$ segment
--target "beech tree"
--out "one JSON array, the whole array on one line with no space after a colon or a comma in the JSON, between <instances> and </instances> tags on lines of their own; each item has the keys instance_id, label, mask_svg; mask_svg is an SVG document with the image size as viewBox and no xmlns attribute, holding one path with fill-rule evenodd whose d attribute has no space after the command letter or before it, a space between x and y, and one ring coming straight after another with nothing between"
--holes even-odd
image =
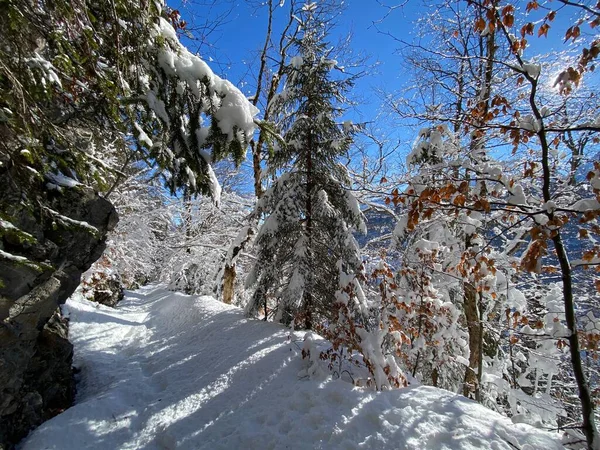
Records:
<instances>
[{"instance_id":1,"label":"beech tree","mask_svg":"<svg viewBox=\"0 0 600 450\"><path fill-rule=\"evenodd\" d=\"M387 95L387 103L401 118L427 127L420 132L418 141L408 158L410 192L419 195L429 186L441 186L450 180L464 179L460 195L479 195L487 189L485 180L470 180L470 169L461 168L461 161L468 161L474 168L489 161L489 136L466 133L462 126L467 119L470 105L476 103L484 116L490 107L492 91L502 89L501 82L504 75L495 61L503 52L497 47L495 30L490 30L484 36L478 33L469 25L481 15L464 2L448 1L435 5L436 9L420 20L421 25L417 42L406 46L403 51L408 67L415 80L398 98ZM482 322L482 305L475 288L468 264L474 263L470 248L478 246L478 241L492 218L484 215L476 218L467 217L463 214L453 219L444 218L445 212L441 210L428 216L429 225L416 229L424 239L430 240L428 229L437 229L437 235L443 245L453 240L445 249L464 254L467 263L462 274L456 272L454 276L463 279L462 285L445 282L444 291L448 291L462 312L469 336L468 366L464 372L463 394L481 400L481 383L484 361L484 332ZM397 237L403 236L407 224L414 226L410 217L406 216L401 220L402 230ZM409 200L410 208L419 206L419 199ZM418 264L411 251L406 250L409 259ZM394 206L398 205L398 198L394 198ZM434 41L438 45L432 46L427 44ZM446 229L446 235L439 230Z\"/></svg>"},{"instance_id":2,"label":"beech tree","mask_svg":"<svg viewBox=\"0 0 600 450\"><path fill-rule=\"evenodd\" d=\"M585 79L599 53L598 40L581 41L581 27L598 25L598 12L594 7L574 2L559 2L557 10L547 9L542 13L539 2L528 2L525 13L520 17L511 3L485 0L467 2L476 14L470 19L464 19L460 25L493 43L493 50L509 53L508 62L495 61L488 50L475 58L494 62L506 84L512 90L494 90L484 84L475 97L466 97L464 119L454 123L453 131L457 140L469 157L449 160L442 140L433 141L432 134L449 128L430 128L428 144L420 155L431 157L431 148L438 147L437 170L447 170L437 186L424 185L420 190L407 190L405 194L394 191L389 199L395 203L407 202L410 206L404 228L412 233L425 222L444 211L469 223L491 216L494 221L466 240L461 257L448 271L466 277L474 289L476 317L466 320L481 328L487 315L495 311L486 307L500 299L499 272L510 282L531 272L556 278L550 294L540 296L537 317L512 307L506 309L506 320L509 342L500 342L496 352L511 353L513 345L532 336L544 335L554 341L554 350L538 343L535 350L527 353L560 356L562 349L568 349L572 376L576 382L580 407L570 413L578 415L588 448L598 448L598 441L594 418L594 400L581 356L583 351L594 355L597 323L584 303L577 305L573 292L573 277L578 270L595 265L598 249L588 238L595 234L599 203L596 183L597 167L590 163L587 174L574 175L585 161L585 143L597 139L597 102L590 92L587 110L577 107L579 98L586 95ZM562 67L557 78L549 80L544 61L528 58L527 40L536 33L540 38L551 32L555 16L574 10L579 12L564 39L580 43L580 53L573 64ZM511 149L517 158L512 166L494 163L483 145L486 141ZM564 238L576 229L581 239L578 246ZM503 262L499 255L517 271L499 270ZM538 357L528 361L537 370L543 370ZM527 14L541 14L540 22L529 22ZM533 376L532 368L523 370L521 381ZM509 375L515 383L519 371L513 365ZM549 369L547 386L550 393L553 367ZM482 372L480 355L477 376L480 383ZM555 85L556 92L543 89L544 85ZM482 283L491 276L496 278L495 284ZM564 313L557 315L558 297ZM480 354L486 337L480 334ZM494 255L496 248L505 248L504 252ZM473 159L474 152L484 156ZM465 301L465 314L470 310ZM487 296L490 302L481 302Z\"/></svg>"},{"instance_id":3,"label":"beech tree","mask_svg":"<svg viewBox=\"0 0 600 450\"><path fill-rule=\"evenodd\" d=\"M581 352L588 340L585 334L580 333L573 290L573 272L579 267L591 263L598 249L592 244L584 244L584 256L580 263L576 261L580 249L568 247L565 238L568 222L576 222L582 237L593 231L600 209L597 186L594 186L597 172L593 169L582 182L580 189L575 190L564 187L573 184L561 169L561 151L569 151L568 146L562 145L569 134L591 131L598 132L600 128L589 122L597 116L597 103L589 116L557 117L553 113L556 107L566 106L571 111L569 94L580 85L585 74L592 68L589 63L599 55L598 40L584 43L577 65L564 67L554 82L562 96L558 104L549 103L540 92L544 66L526 60L527 38L535 33L539 36L547 35L558 12L551 10L547 11L542 22L538 27L532 22L525 21L515 30L515 8L511 5L494 5L485 2L474 5L486 15L474 25L476 30L483 31L487 28L497 28L501 32L503 45L510 48L514 62L509 65L516 86L523 85L525 102L513 105L513 118L506 128L500 128L515 146L533 138L537 144L531 153L529 170L525 169L520 181L503 179L497 176L499 182L507 181L508 199L507 204L516 207L506 215L507 220L514 214L528 222L531 239L521 258L521 267L526 271L557 270L561 277L564 318L554 322L564 322L564 332L552 331L558 346L568 343L571 363L581 405L582 427L589 448L598 448L600 444L594 418L594 401L581 359ZM583 13L567 31L565 41L576 40L579 36L579 27L587 23L593 28L600 23L600 12L581 4L570 5L570 2L560 2L573 8L579 8ZM497 116L493 110L490 118L485 116L486 124L497 125ZM544 270L541 260L545 254L554 263ZM538 2L528 2L527 11L539 10ZM511 33L513 29L520 34L516 37ZM571 161L579 156L571 154ZM549 243L554 249L550 254ZM503 101L498 97L496 104Z\"/></svg>"}]
</instances>

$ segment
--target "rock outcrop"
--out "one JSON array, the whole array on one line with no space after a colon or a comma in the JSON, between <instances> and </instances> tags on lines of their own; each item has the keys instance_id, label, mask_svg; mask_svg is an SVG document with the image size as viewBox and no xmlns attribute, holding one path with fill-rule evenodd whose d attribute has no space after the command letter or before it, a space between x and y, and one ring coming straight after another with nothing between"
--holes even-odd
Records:
<instances>
[{"instance_id":1,"label":"rock outcrop","mask_svg":"<svg viewBox=\"0 0 600 450\"><path fill-rule=\"evenodd\" d=\"M49 190L42 185L28 189L26 196L7 169L3 172L0 165L0 448L11 448L32 428L71 405L74 393L72 370L72 347L67 338L67 327L57 308L73 293L80 281L81 274L100 257L105 247L106 233L116 225L118 218L113 205L90 189L80 185Z\"/></svg>"}]
</instances>

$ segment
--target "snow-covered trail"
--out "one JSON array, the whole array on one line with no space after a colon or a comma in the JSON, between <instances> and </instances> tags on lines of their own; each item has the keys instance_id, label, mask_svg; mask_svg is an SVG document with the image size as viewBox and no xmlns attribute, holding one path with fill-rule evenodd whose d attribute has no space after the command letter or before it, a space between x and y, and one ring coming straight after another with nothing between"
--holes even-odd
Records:
<instances>
[{"instance_id":1,"label":"snow-covered trail","mask_svg":"<svg viewBox=\"0 0 600 450\"><path fill-rule=\"evenodd\" d=\"M71 319L70 336L75 346L75 364L81 371L76 405L38 428L22 444L23 449L314 449L385 449L494 449L549 450L562 448L557 435L543 432L522 424L518 424L458 395L430 387L412 387L401 390L379 393L358 388L339 380L316 381L297 377L304 366L297 346L289 340L289 330L278 325L245 319L239 309L216 301L209 297L196 297L173 293L156 286L129 293L116 310L82 300L70 299L65 308Z\"/></svg>"}]
</instances>

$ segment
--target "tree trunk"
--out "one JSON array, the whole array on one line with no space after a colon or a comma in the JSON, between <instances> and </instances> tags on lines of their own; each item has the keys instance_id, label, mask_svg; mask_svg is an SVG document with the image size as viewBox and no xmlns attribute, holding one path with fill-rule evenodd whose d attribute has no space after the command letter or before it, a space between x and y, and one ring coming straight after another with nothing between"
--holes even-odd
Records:
<instances>
[{"instance_id":1,"label":"tree trunk","mask_svg":"<svg viewBox=\"0 0 600 450\"><path fill-rule=\"evenodd\" d=\"M562 274L564 307L567 326L571 332L568 338L572 366L578 389L578 393L582 408L583 420L582 426L586 439L589 450L596 450L600 449L600 441L595 423L594 412L594 405L591 396L589 384L585 376L581 359L572 287L572 269L559 231L552 239L560 265Z\"/></svg>"},{"instance_id":2,"label":"tree trunk","mask_svg":"<svg viewBox=\"0 0 600 450\"><path fill-rule=\"evenodd\" d=\"M185 250L187 254L191 253L191 248L190 246L192 238L192 205L191 196L187 187L184 190L183 198L184 206L184 215L185 237Z\"/></svg>"},{"instance_id":3,"label":"tree trunk","mask_svg":"<svg viewBox=\"0 0 600 450\"><path fill-rule=\"evenodd\" d=\"M478 378L482 341L481 330L477 301L477 293L475 287L469 283L464 283L464 308L469 337L469 365L466 369L463 386L463 395L470 398L475 398L478 402L480 398L480 388Z\"/></svg>"},{"instance_id":4,"label":"tree trunk","mask_svg":"<svg viewBox=\"0 0 600 450\"><path fill-rule=\"evenodd\" d=\"M221 287L222 300L224 303L231 304L233 300L235 293L236 267L236 261L242 251L251 239L253 232L254 226L251 225L240 231L240 234L245 233L244 239L239 239L239 234L236 240L239 244L232 246L229 250L225 258ZM250 220L255 220L254 218Z\"/></svg>"},{"instance_id":5,"label":"tree trunk","mask_svg":"<svg viewBox=\"0 0 600 450\"><path fill-rule=\"evenodd\" d=\"M262 183L261 158L262 136L262 131L259 136L258 143L253 143L252 147L253 174L254 172L254 185L255 195L257 199L261 198L263 191Z\"/></svg>"},{"instance_id":6,"label":"tree trunk","mask_svg":"<svg viewBox=\"0 0 600 450\"><path fill-rule=\"evenodd\" d=\"M227 304L231 304L233 300L234 294L234 286L236 275L235 266L226 265L224 271L223 282L222 301Z\"/></svg>"},{"instance_id":7,"label":"tree trunk","mask_svg":"<svg viewBox=\"0 0 600 450\"><path fill-rule=\"evenodd\" d=\"M480 380L482 375L483 335L482 311L478 305L477 291L475 286L469 282L463 283L464 295L463 301L469 336L469 367L466 368L463 387L463 394L469 398L473 398L479 402L481 398ZM495 33L491 32L480 41L480 50L483 63L480 67L481 82L478 93L478 98L482 106L482 117L485 117L489 109L493 74L495 51ZM486 161L484 137L473 137L470 144L471 157L478 161ZM472 246L472 235L467 235L465 241L465 251L469 251ZM487 190L485 182L481 180L480 184L481 194L484 195ZM478 126L484 124L480 121L476 121Z\"/></svg>"},{"instance_id":8,"label":"tree trunk","mask_svg":"<svg viewBox=\"0 0 600 450\"><path fill-rule=\"evenodd\" d=\"M313 268L312 259L312 199L311 194L313 186L312 171L313 134L309 132L308 141L308 148L306 152L307 177L306 182L306 227L307 249L307 255L309 259L308 267ZM312 317L313 301L311 277L311 273L307 273L304 294L304 312L306 329L313 329L313 324Z\"/></svg>"},{"instance_id":9,"label":"tree trunk","mask_svg":"<svg viewBox=\"0 0 600 450\"><path fill-rule=\"evenodd\" d=\"M595 425L594 406L588 382L585 375L581 358L572 286L572 269L567 252L563 243L560 229L552 231L551 237L561 269L563 288L563 298L566 322L570 334L568 338L572 366L576 382L583 415L582 428L586 438L588 450L600 450L600 439ZM537 133L542 151L542 157L543 181L542 190L544 201L548 202L552 199L551 190L550 148L543 118L536 102L538 80L531 77L527 77L531 84L530 105L535 117L540 122L540 129ZM554 214L549 212L548 216L550 220L554 219Z\"/></svg>"},{"instance_id":10,"label":"tree trunk","mask_svg":"<svg viewBox=\"0 0 600 450\"><path fill-rule=\"evenodd\" d=\"M270 118L269 106L276 94L284 70L287 47L290 44L284 44L285 39L290 28L295 22L293 5L295 1L291 1L289 18L287 24L281 33L279 44L279 52L280 58L278 62L277 71L272 77L268 86L266 106L263 116L263 119L266 123ZM256 107L258 104L261 96L263 80L266 73L267 67L268 52L273 33L272 27L274 10L277 6L273 4L273 0L268 0L267 4L269 11L267 29L264 43L260 59L260 65L257 82L257 88L252 103ZM252 153L252 159L254 182L254 189L256 198L260 199L264 192L262 181L262 171L261 167L262 155L262 149L265 143L265 138L264 131L260 128L259 133L258 140L250 142ZM222 289L224 302L226 299L226 292L231 292L231 299L233 299L235 281L236 277L235 266L236 253L231 261L226 261L225 265ZM241 245L239 251L242 250L250 239L250 235L246 238ZM267 317L267 300L265 297L265 321ZM255 218L251 220L259 220Z\"/></svg>"}]
</instances>

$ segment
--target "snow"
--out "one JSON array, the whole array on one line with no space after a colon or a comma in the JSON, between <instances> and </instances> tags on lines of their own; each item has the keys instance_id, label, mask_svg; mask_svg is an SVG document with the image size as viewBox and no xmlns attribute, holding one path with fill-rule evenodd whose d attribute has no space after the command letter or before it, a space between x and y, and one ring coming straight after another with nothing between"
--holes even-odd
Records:
<instances>
[{"instance_id":1,"label":"snow","mask_svg":"<svg viewBox=\"0 0 600 450\"><path fill-rule=\"evenodd\" d=\"M547 212L549 213L553 213L556 211L557 207L557 205L555 201L550 200L550 201L545 202L542 206L542 209Z\"/></svg>"},{"instance_id":2,"label":"snow","mask_svg":"<svg viewBox=\"0 0 600 450\"><path fill-rule=\"evenodd\" d=\"M159 18L159 22L158 27L160 31L160 34L164 37L172 40L176 42L179 42L177 35L174 29L163 17Z\"/></svg>"},{"instance_id":3,"label":"snow","mask_svg":"<svg viewBox=\"0 0 600 450\"><path fill-rule=\"evenodd\" d=\"M317 3L315 2L307 2L302 8L303 11L313 11L316 9L317 5Z\"/></svg>"},{"instance_id":4,"label":"snow","mask_svg":"<svg viewBox=\"0 0 600 450\"><path fill-rule=\"evenodd\" d=\"M0 218L0 230L8 230L17 231L21 234L32 240L35 239L31 234L21 230L12 224L12 223Z\"/></svg>"},{"instance_id":5,"label":"snow","mask_svg":"<svg viewBox=\"0 0 600 450\"><path fill-rule=\"evenodd\" d=\"M531 78L536 79L538 78L541 72L541 65L533 63L523 63L522 68L523 66L523 69Z\"/></svg>"},{"instance_id":6,"label":"snow","mask_svg":"<svg viewBox=\"0 0 600 450\"><path fill-rule=\"evenodd\" d=\"M517 118L517 123L519 127L525 130L537 133L541 130L541 125L540 121L536 119L533 115L528 115Z\"/></svg>"},{"instance_id":7,"label":"snow","mask_svg":"<svg viewBox=\"0 0 600 450\"><path fill-rule=\"evenodd\" d=\"M27 263L30 261L25 257L21 256L12 254L4 251L0 248L0 258L13 261L19 263Z\"/></svg>"},{"instance_id":8,"label":"snow","mask_svg":"<svg viewBox=\"0 0 600 450\"><path fill-rule=\"evenodd\" d=\"M80 369L76 405L31 432L21 445L23 450L48 449L240 449L333 449L386 448L421 449L562 449L557 435L519 424L459 395L432 387L418 386L380 392L352 386L349 382L332 379L319 368L315 354L311 363L301 359L302 335L276 324L246 319L241 310L208 297L189 296L170 292L160 286L150 286L128 294L116 310L73 296L63 308L70 318L70 338L74 345L74 364Z\"/></svg>"},{"instance_id":9,"label":"snow","mask_svg":"<svg viewBox=\"0 0 600 450\"><path fill-rule=\"evenodd\" d=\"M426 240L427 239L420 239L415 243L414 247L416 251L426 255L429 255L438 250L440 246L438 242Z\"/></svg>"},{"instance_id":10,"label":"snow","mask_svg":"<svg viewBox=\"0 0 600 450\"><path fill-rule=\"evenodd\" d=\"M52 209L48 207L42 206L42 208L51 214L54 218L56 220L60 222L66 226L72 226L79 227L85 229L95 235L100 234L100 231L95 227L87 222L83 221L76 220L69 217L63 215Z\"/></svg>"},{"instance_id":11,"label":"snow","mask_svg":"<svg viewBox=\"0 0 600 450\"><path fill-rule=\"evenodd\" d=\"M81 184L78 181L61 173L50 173L45 174L45 177L53 184L57 186L72 188Z\"/></svg>"},{"instance_id":12,"label":"snow","mask_svg":"<svg viewBox=\"0 0 600 450\"><path fill-rule=\"evenodd\" d=\"M600 209L600 203L597 199L593 198L586 199L582 199L576 202L571 208L579 212L594 211Z\"/></svg>"},{"instance_id":13,"label":"snow","mask_svg":"<svg viewBox=\"0 0 600 450\"><path fill-rule=\"evenodd\" d=\"M148 146L148 148L152 148L153 147L153 143L152 141L142 128L141 128L139 124L135 123L134 122L134 126L138 133L138 140L142 143Z\"/></svg>"},{"instance_id":14,"label":"snow","mask_svg":"<svg viewBox=\"0 0 600 450\"><path fill-rule=\"evenodd\" d=\"M351 212L353 217L357 218L359 222L357 231L365 235L367 234L367 229L366 225L364 221L364 217L360 209L360 206L355 196L349 191L345 191L344 196L347 206Z\"/></svg>"},{"instance_id":15,"label":"snow","mask_svg":"<svg viewBox=\"0 0 600 450\"><path fill-rule=\"evenodd\" d=\"M146 96L146 100L149 106L153 111L167 126L170 122L169 116L168 116L164 102L158 98L152 90L148 91Z\"/></svg>"},{"instance_id":16,"label":"snow","mask_svg":"<svg viewBox=\"0 0 600 450\"><path fill-rule=\"evenodd\" d=\"M218 109L214 112L214 116L222 133L227 135L229 140L236 139L243 142L243 137L237 135L236 132L243 132L248 139L255 130L254 117L260 112L253 104L249 102L242 92L229 81L221 78L214 73L205 61L192 53L178 41L177 34L171 25L165 20L161 18L155 30L156 34L170 41L172 47L161 48L158 54L158 61L162 69L169 75L176 76L189 87L198 100L209 96L213 105ZM168 117L163 107L152 94L151 90L147 95L148 104L162 120L168 124ZM202 82L206 82L209 92L205 92Z\"/></svg>"},{"instance_id":17,"label":"snow","mask_svg":"<svg viewBox=\"0 0 600 450\"><path fill-rule=\"evenodd\" d=\"M247 136L251 136L255 130L254 117L258 114L258 110L252 103L251 104L240 90L227 80L221 80L221 87L220 92L225 95L221 102L221 107L214 115L218 122L218 126L224 134L228 134L230 140L234 138L233 132L236 128L245 132Z\"/></svg>"},{"instance_id":18,"label":"snow","mask_svg":"<svg viewBox=\"0 0 600 450\"><path fill-rule=\"evenodd\" d=\"M510 195L508 199L508 203L512 205L527 205L527 199L525 195L523 187L519 184L515 184L509 193Z\"/></svg>"},{"instance_id":19,"label":"snow","mask_svg":"<svg viewBox=\"0 0 600 450\"><path fill-rule=\"evenodd\" d=\"M193 189L196 189L196 179L194 173L190 167L185 167L185 169L190 185Z\"/></svg>"},{"instance_id":20,"label":"snow","mask_svg":"<svg viewBox=\"0 0 600 450\"><path fill-rule=\"evenodd\" d=\"M290 64L294 69L299 70L301 69L303 64L303 60L302 56L298 55L291 58Z\"/></svg>"},{"instance_id":21,"label":"snow","mask_svg":"<svg viewBox=\"0 0 600 450\"><path fill-rule=\"evenodd\" d=\"M57 74L57 69L48 61L41 56L38 52L34 52L33 57L26 59L26 63L32 68L38 68L43 75L41 79L42 84L45 89L47 81L48 81L57 85L60 87L62 86L59 76Z\"/></svg>"},{"instance_id":22,"label":"snow","mask_svg":"<svg viewBox=\"0 0 600 450\"><path fill-rule=\"evenodd\" d=\"M322 57L321 59L321 63L323 64L330 70L334 68L338 65L338 61L334 59L329 59Z\"/></svg>"},{"instance_id":23,"label":"snow","mask_svg":"<svg viewBox=\"0 0 600 450\"><path fill-rule=\"evenodd\" d=\"M210 134L210 127L204 127L200 126L196 131L196 135L198 142L198 146L203 146L208 138Z\"/></svg>"},{"instance_id":24,"label":"snow","mask_svg":"<svg viewBox=\"0 0 600 450\"><path fill-rule=\"evenodd\" d=\"M214 171L209 164L207 167L209 189L213 200L216 205L219 206L222 192L222 190L216 175Z\"/></svg>"},{"instance_id":25,"label":"snow","mask_svg":"<svg viewBox=\"0 0 600 450\"><path fill-rule=\"evenodd\" d=\"M524 311L527 305L527 301L525 296L520 290L510 286L507 290L507 306L511 307L518 311Z\"/></svg>"}]
</instances>

